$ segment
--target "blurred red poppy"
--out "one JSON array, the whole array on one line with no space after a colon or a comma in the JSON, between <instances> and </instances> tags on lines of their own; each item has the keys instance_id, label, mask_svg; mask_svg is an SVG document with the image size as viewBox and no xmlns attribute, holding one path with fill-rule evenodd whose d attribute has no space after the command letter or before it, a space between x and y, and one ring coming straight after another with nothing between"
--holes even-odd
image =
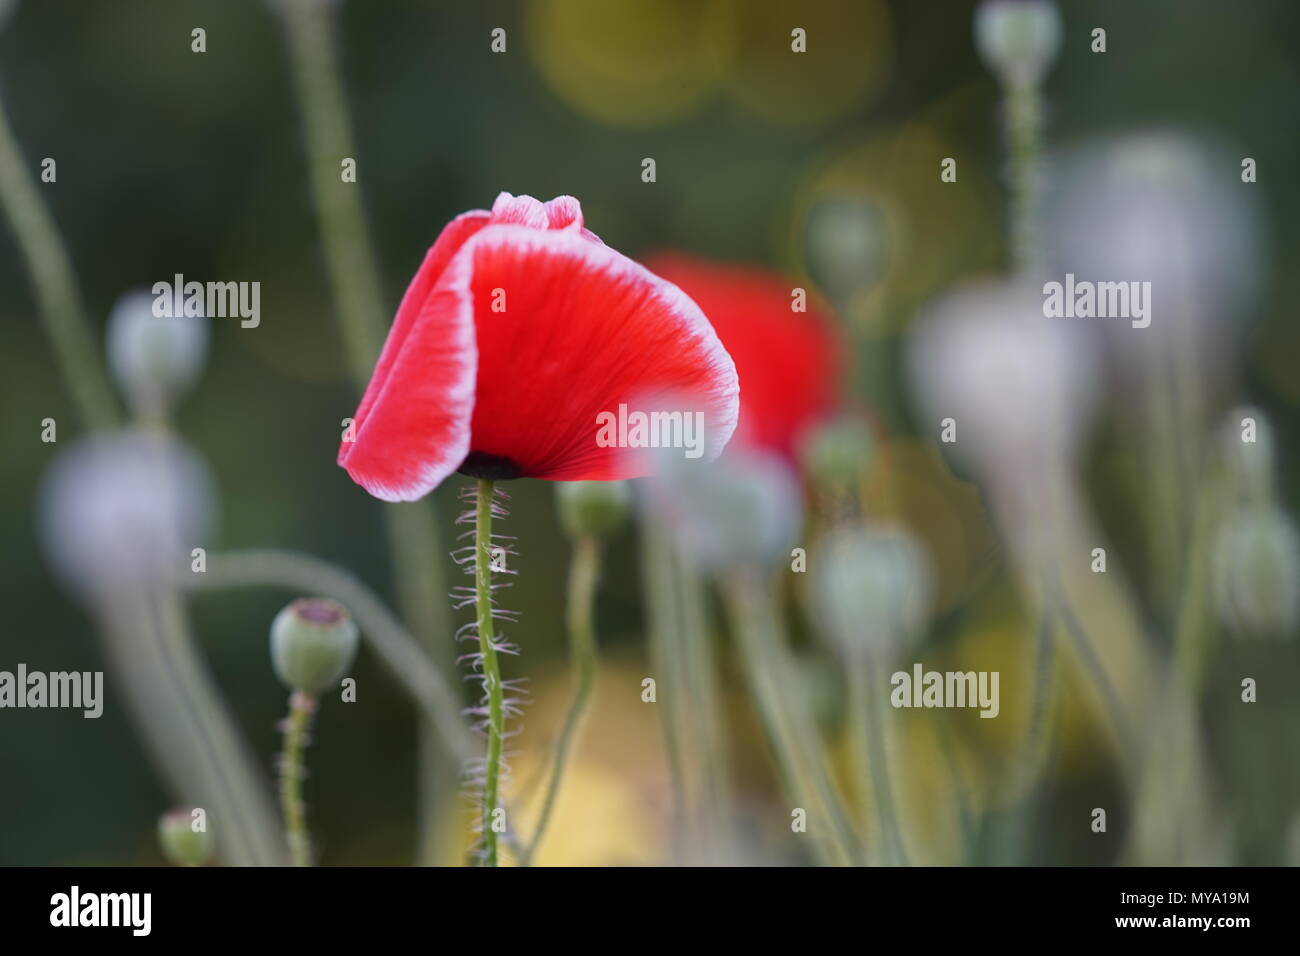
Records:
<instances>
[{"instance_id":1,"label":"blurred red poppy","mask_svg":"<svg viewBox=\"0 0 1300 956\"><path fill-rule=\"evenodd\" d=\"M738 383L734 364L699 307L675 286L610 248L584 227L579 202L565 195L547 203L502 192L491 211L470 211L446 225L407 290L337 461L371 494L386 500L414 500L426 494L454 471L489 478L531 477L555 480L604 480L638 476L650 461L597 441L599 416L618 413L620 405L661 402L671 396L689 396L703 416L705 455L719 454L737 425Z\"/></svg>"},{"instance_id":2,"label":"blurred red poppy","mask_svg":"<svg viewBox=\"0 0 1300 956\"><path fill-rule=\"evenodd\" d=\"M703 309L735 364L743 386L740 420L734 440L741 445L778 452L793 463L806 430L831 416L839 404L840 345L833 325L811 300L806 302L806 311L793 311L794 287L777 275L752 267L712 263L671 251L650 256L646 264L651 270L681 288Z\"/></svg>"}]
</instances>

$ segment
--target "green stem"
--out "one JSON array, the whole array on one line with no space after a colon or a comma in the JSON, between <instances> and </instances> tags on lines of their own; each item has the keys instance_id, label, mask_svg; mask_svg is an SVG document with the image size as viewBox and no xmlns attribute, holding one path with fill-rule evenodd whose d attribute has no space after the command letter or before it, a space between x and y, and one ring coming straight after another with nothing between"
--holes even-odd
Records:
<instances>
[{"instance_id":1,"label":"green stem","mask_svg":"<svg viewBox=\"0 0 1300 956\"><path fill-rule=\"evenodd\" d=\"M284 12L294 78L303 114L311 183L320 224L330 281L354 377L363 383L368 379L380 349L383 332L380 288L356 182L343 182L341 162L346 158L356 159L335 45L332 5L314 0L288 0L280 5Z\"/></svg>"},{"instance_id":2,"label":"green stem","mask_svg":"<svg viewBox=\"0 0 1300 956\"><path fill-rule=\"evenodd\" d=\"M4 107L0 102L0 199L28 267L46 332L50 340L63 381L85 426L95 429L115 427L120 420L119 405L105 373L99 350L91 332L68 255L53 219L42 200L23 159Z\"/></svg>"},{"instance_id":3,"label":"green stem","mask_svg":"<svg viewBox=\"0 0 1300 956\"><path fill-rule=\"evenodd\" d=\"M811 715L799 697L801 684L780 633L777 609L765 600L761 582L740 573L724 582L724 592L751 686L791 798L807 811L816 852L823 862L836 865L854 865L862 856L848 817L824 759L824 750Z\"/></svg>"},{"instance_id":4,"label":"green stem","mask_svg":"<svg viewBox=\"0 0 1300 956\"><path fill-rule=\"evenodd\" d=\"M342 159L356 157L335 42L331 5L317 0L284 0L283 7L295 84L303 115L310 177L331 286L352 378L363 389L369 379L384 336L384 311L381 286L362 207L358 183L342 181ZM445 593L441 551L437 529L427 504L386 504L384 510L402 615L434 660L451 665L450 621L439 596ZM438 839L441 810L456 801L456 755L437 743L438 731L427 721L421 721L419 755L420 861L427 865L439 862L443 855Z\"/></svg>"},{"instance_id":5,"label":"green stem","mask_svg":"<svg viewBox=\"0 0 1300 956\"><path fill-rule=\"evenodd\" d=\"M1041 94L1037 85L1030 83L1013 83L1005 88L1006 131L1010 165L1010 240L1013 270L1018 273L1033 273L1038 265L1038 216L1039 164L1041 149Z\"/></svg>"},{"instance_id":6,"label":"green stem","mask_svg":"<svg viewBox=\"0 0 1300 956\"><path fill-rule=\"evenodd\" d=\"M497 866L497 834L493 827L494 812L498 807L498 794L504 731L504 698L493 625L491 572L493 480L479 478L477 488L475 534L476 555L475 572L477 627L484 688L488 711L487 730L488 740L482 799L483 861L486 866Z\"/></svg>"},{"instance_id":7,"label":"green stem","mask_svg":"<svg viewBox=\"0 0 1300 956\"><path fill-rule=\"evenodd\" d=\"M316 700L310 695L301 691L294 691L289 698L289 713L284 723L284 749L280 765L280 799L290 856L291 865L298 867L310 866L312 854L310 838L306 826L306 812L302 792L302 782L306 775L305 762L305 749L308 743L311 720L316 707Z\"/></svg>"},{"instance_id":8,"label":"green stem","mask_svg":"<svg viewBox=\"0 0 1300 956\"><path fill-rule=\"evenodd\" d=\"M523 857L524 866L530 864L541 842L553 812L568 758L575 742L594 687L597 657L594 627L594 604L600 564L601 548L598 540L585 536L576 541L568 582L567 611L570 651L574 673L574 693L556 747L542 808L533 838Z\"/></svg>"},{"instance_id":9,"label":"green stem","mask_svg":"<svg viewBox=\"0 0 1300 956\"><path fill-rule=\"evenodd\" d=\"M699 575L682 560L665 530L649 519L640 523L641 565L648 614L647 629L651 660L658 689L657 699L673 786L676 855L679 860L715 865L724 862L728 840L730 795L722 714L711 631L705 606L705 586Z\"/></svg>"},{"instance_id":10,"label":"green stem","mask_svg":"<svg viewBox=\"0 0 1300 956\"><path fill-rule=\"evenodd\" d=\"M886 714L881 711L880 702L883 697L874 662L869 653L863 653L858 661L851 663L850 690L850 704L855 732L860 785L864 796L869 792L874 794L873 802L882 843L882 860L887 864L907 866L909 862L901 826L896 812L886 736Z\"/></svg>"}]
</instances>

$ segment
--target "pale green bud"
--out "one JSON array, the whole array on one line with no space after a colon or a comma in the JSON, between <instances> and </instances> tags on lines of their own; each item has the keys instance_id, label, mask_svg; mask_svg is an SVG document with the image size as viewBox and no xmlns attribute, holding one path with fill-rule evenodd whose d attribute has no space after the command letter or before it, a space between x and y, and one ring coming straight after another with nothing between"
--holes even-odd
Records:
<instances>
[{"instance_id":1,"label":"pale green bud","mask_svg":"<svg viewBox=\"0 0 1300 956\"><path fill-rule=\"evenodd\" d=\"M194 316L157 316L153 312L154 297L145 292L133 292L122 297L115 306L109 320L107 334L107 358L113 374L135 411L146 414L166 411L179 395L189 388L199 376L206 358L209 336L208 319Z\"/></svg>"},{"instance_id":2,"label":"pale green bud","mask_svg":"<svg viewBox=\"0 0 1300 956\"><path fill-rule=\"evenodd\" d=\"M203 811L182 806L164 813L158 820L158 839L164 855L169 862L176 866L202 866L211 861L214 849L214 841L207 827L207 817Z\"/></svg>"},{"instance_id":3,"label":"pale green bud","mask_svg":"<svg viewBox=\"0 0 1300 956\"><path fill-rule=\"evenodd\" d=\"M1238 511L1221 529L1216 539L1212 565L1219 612L1225 623L1252 637L1293 637L1300 622L1300 536L1293 521L1279 508L1269 506Z\"/></svg>"},{"instance_id":4,"label":"pale green bud","mask_svg":"<svg viewBox=\"0 0 1300 956\"><path fill-rule=\"evenodd\" d=\"M975 43L982 60L1002 82L1013 85L1037 84L1043 79L1058 55L1061 46L1063 29L1061 16L1055 0L984 0L976 10L974 23Z\"/></svg>"},{"instance_id":5,"label":"pale green bud","mask_svg":"<svg viewBox=\"0 0 1300 956\"><path fill-rule=\"evenodd\" d=\"M834 530L821 541L809 565L809 574L813 577L819 614L832 637L846 652L855 653L862 649L887 650L913 635L925 624L931 610L931 575L929 559L922 545L904 527L891 525L857 525Z\"/></svg>"},{"instance_id":6,"label":"pale green bud","mask_svg":"<svg viewBox=\"0 0 1300 956\"><path fill-rule=\"evenodd\" d=\"M301 598L287 605L274 619L271 629L271 650L274 669L280 680L291 689L314 695L334 683L350 668L357 649L359 632L348 611L335 601L322 598Z\"/></svg>"}]
</instances>

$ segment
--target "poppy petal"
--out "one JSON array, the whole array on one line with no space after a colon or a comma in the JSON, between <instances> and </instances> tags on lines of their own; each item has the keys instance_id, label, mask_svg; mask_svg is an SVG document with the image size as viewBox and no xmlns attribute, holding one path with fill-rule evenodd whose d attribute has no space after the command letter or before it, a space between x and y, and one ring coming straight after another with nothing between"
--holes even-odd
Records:
<instances>
[{"instance_id":1,"label":"poppy petal","mask_svg":"<svg viewBox=\"0 0 1300 956\"><path fill-rule=\"evenodd\" d=\"M703 454L710 459L720 453L736 427L739 389L734 365L699 307L678 288L601 243L586 238L576 204L564 228L547 231L493 223L468 242L460 254L472 260L472 294L479 358L471 443L474 454L511 462L521 475L554 480L622 479L644 473L646 463L616 447L602 447L597 441L599 414L617 412L621 403L646 409L689 396L704 416ZM559 202L547 207L552 222L564 221L571 211Z\"/></svg>"},{"instance_id":2,"label":"poppy petal","mask_svg":"<svg viewBox=\"0 0 1300 956\"><path fill-rule=\"evenodd\" d=\"M802 312L792 310L792 285L776 275L750 267L701 261L679 253L662 253L645 260L648 267L659 276L680 286L706 313L744 381L741 422L735 441L748 446L774 451L793 461L801 438L808 429L829 417L837 406L842 351L834 325L810 300Z\"/></svg>"},{"instance_id":3,"label":"poppy petal","mask_svg":"<svg viewBox=\"0 0 1300 956\"><path fill-rule=\"evenodd\" d=\"M354 419L352 440L341 443L338 462L358 484L383 501L406 501L420 499L459 467L468 452L477 360L472 303L466 293L471 260L456 255L465 235L482 228L487 215L470 213L451 223L438 239L405 296L373 376Z\"/></svg>"}]
</instances>

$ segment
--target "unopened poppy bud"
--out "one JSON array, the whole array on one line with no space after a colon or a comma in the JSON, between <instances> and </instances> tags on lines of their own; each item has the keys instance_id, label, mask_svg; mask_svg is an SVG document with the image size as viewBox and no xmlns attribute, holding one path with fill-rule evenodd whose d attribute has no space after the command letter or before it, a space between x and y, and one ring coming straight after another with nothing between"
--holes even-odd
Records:
<instances>
[{"instance_id":1,"label":"unopened poppy bud","mask_svg":"<svg viewBox=\"0 0 1300 956\"><path fill-rule=\"evenodd\" d=\"M625 521L629 510L631 495L627 483L622 481L575 481L556 483L557 504L561 526L571 540L585 537L604 538L616 531Z\"/></svg>"},{"instance_id":2,"label":"unopened poppy bud","mask_svg":"<svg viewBox=\"0 0 1300 956\"><path fill-rule=\"evenodd\" d=\"M874 437L865 423L849 415L815 426L806 436L800 450L801 462L807 474L819 485L826 487L850 486L859 480L870 461L874 448Z\"/></svg>"},{"instance_id":3,"label":"unopened poppy bud","mask_svg":"<svg viewBox=\"0 0 1300 956\"><path fill-rule=\"evenodd\" d=\"M205 866L213 856L214 842L207 826L206 813L186 807L169 810L161 816L158 823L158 839L165 858L174 866Z\"/></svg>"},{"instance_id":4,"label":"unopened poppy bud","mask_svg":"<svg viewBox=\"0 0 1300 956\"><path fill-rule=\"evenodd\" d=\"M321 598L302 598L292 602L279 612L271 626L271 651L274 668L279 679L289 688L314 696L339 679L352 664L359 640L359 632L351 616L343 606L332 600Z\"/></svg>"},{"instance_id":5,"label":"unopened poppy bud","mask_svg":"<svg viewBox=\"0 0 1300 956\"><path fill-rule=\"evenodd\" d=\"M1224 525L1217 537L1213 559L1215 593L1222 619L1248 636L1293 636L1300 621L1300 535L1290 517L1280 509L1271 506L1240 511Z\"/></svg>"},{"instance_id":6,"label":"unopened poppy bud","mask_svg":"<svg viewBox=\"0 0 1300 956\"><path fill-rule=\"evenodd\" d=\"M1054 0L984 0L976 10L974 24L976 47L985 64L1005 83L1012 85L1036 84L1041 81L1056 58L1062 42L1062 22L1059 10Z\"/></svg>"},{"instance_id":7,"label":"unopened poppy bud","mask_svg":"<svg viewBox=\"0 0 1300 956\"><path fill-rule=\"evenodd\" d=\"M862 525L837 529L823 539L811 563L820 614L831 635L846 652L855 653L864 648L886 650L916 632L924 623L931 607L931 578L929 562L924 550L911 533L902 527L889 525Z\"/></svg>"},{"instance_id":8,"label":"unopened poppy bud","mask_svg":"<svg viewBox=\"0 0 1300 956\"><path fill-rule=\"evenodd\" d=\"M139 413L154 413L163 411L197 379L206 358L209 334L207 319L190 315L160 316L153 314L153 296L143 292L133 292L122 297L114 307L108 323L107 340L108 360L113 373L133 409Z\"/></svg>"}]
</instances>

